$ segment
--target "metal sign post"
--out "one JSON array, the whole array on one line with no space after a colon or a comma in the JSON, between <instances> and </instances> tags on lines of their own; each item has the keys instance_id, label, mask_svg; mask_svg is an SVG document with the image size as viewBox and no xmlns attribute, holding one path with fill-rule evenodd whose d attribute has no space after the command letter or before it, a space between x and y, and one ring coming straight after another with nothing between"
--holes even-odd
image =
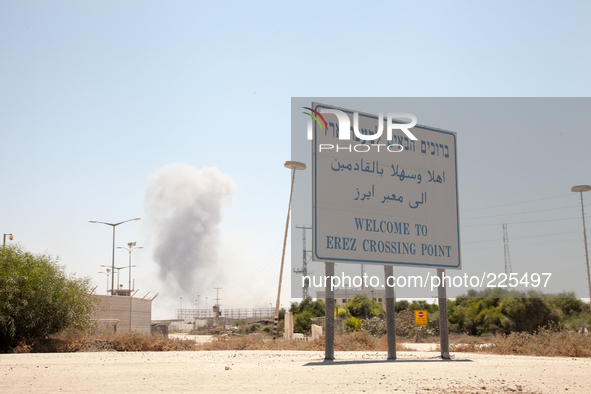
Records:
<instances>
[{"instance_id":1,"label":"metal sign post","mask_svg":"<svg viewBox=\"0 0 591 394\"><path fill-rule=\"evenodd\" d=\"M334 322L334 290L332 286L332 278L334 275L334 268L335 264L332 262L326 262L325 265L326 286L325 291L325 357L324 361L334 361L334 335L335 331Z\"/></svg>"},{"instance_id":2,"label":"metal sign post","mask_svg":"<svg viewBox=\"0 0 591 394\"><path fill-rule=\"evenodd\" d=\"M415 310L414 313L415 326L416 334L416 340L414 341L418 342L419 340L419 334L418 327L421 326L428 326L428 311L426 310Z\"/></svg>"},{"instance_id":3,"label":"metal sign post","mask_svg":"<svg viewBox=\"0 0 591 394\"><path fill-rule=\"evenodd\" d=\"M440 338L440 343L441 355L442 359L450 359L449 348L449 339L448 324L447 307L446 288L444 283L443 278L445 271L444 269L437 269L437 276L439 277L440 283L438 289L439 320Z\"/></svg>"},{"instance_id":4,"label":"metal sign post","mask_svg":"<svg viewBox=\"0 0 591 394\"><path fill-rule=\"evenodd\" d=\"M385 289L386 295L386 315L387 337L387 351L388 353L387 360L396 360L396 345L395 322L395 310L394 287L388 285L388 278L393 278L393 266L389 265L384 266L386 285Z\"/></svg>"}]
</instances>

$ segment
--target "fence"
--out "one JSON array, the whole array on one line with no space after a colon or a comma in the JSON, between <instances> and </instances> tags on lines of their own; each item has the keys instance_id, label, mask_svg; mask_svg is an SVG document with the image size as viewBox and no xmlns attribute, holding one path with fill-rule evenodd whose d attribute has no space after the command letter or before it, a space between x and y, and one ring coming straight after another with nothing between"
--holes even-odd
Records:
<instances>
[{"instance_id":1,"label":"fence","mask_svg":"<svg viewBox=\"0 0 591 394\"><path fill-rule=\"evenodd\" d=\"M274 319L275 308L242 308L226 309L220 308L218 318L225 319L235 320L256 321L264 319ZM200 309L178 308L175 310L176 314L176 318L188 322L193 322L197 320L207 319L216 317L212 309Z\"/></svg>"}]
</instances>

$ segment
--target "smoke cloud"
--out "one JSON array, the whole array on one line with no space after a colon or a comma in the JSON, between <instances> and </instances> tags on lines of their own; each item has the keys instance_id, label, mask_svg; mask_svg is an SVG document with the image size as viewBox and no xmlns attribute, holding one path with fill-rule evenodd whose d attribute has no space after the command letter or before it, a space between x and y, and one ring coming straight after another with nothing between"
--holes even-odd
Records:
<instances>
[{"instance_id":1,"label":"smoke cloud","mask_svg":"<svg viewBox=\"0 0 591 394\"><path fill-rule=\"evenodd\" d=\"M216 168L205 167L201 170L183 163L178 163L165 166L149 177L145 195L145 207L147 223L152 240L154 261L159 265L159 276L168 286L177 285L183 292L188 293L200 288L208 288L217 281L222 270L218 269L218 226L222 217L221 207L229 203L235 190L235 184L231 177L223 174Z\"/></svg>"}]
</instances>

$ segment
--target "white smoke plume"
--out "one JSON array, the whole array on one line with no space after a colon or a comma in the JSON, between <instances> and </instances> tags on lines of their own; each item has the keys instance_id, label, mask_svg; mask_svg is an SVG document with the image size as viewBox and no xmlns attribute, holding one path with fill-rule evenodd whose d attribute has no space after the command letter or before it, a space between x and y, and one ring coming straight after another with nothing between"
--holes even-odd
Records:
<instances>
[{"instance_id":1,"label":"white smoke plume","mask_svg":"<svg viewBox=\"0 0 591 394\"><path fill-rule=\"evenodd\" d=\"M153 256L159 267L160 278L169 286L176 285L185 293L190 293L198 288L211 287L212 283L220 279L219 275L222 271L217 268L218 258L217 248L219 247L218 226L222 217L221 207L229 203L235 189L235 184L231 177L223 174L216 168L205 167L201 170L183 163L175 163L162 168L148 178L145 196L145 210L153 247Z\"/></svg>"}]
</instances>

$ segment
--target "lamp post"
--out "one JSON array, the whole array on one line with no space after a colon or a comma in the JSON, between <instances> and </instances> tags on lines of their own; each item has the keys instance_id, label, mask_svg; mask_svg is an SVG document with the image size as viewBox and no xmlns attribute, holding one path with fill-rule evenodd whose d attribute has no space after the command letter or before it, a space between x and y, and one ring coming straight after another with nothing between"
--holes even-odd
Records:
<instances>
[{"instance_id":1,"label":"lamp post","mask_svg":"<svg viewBox=\"0 0 591 394\"><path fill-rule=\"evenodd\" d=\"M287 217L285 231L282 255L277 298L274 317L273 338L275 340L277 336L277 329L280 306L280 297L284 264L285 251L286 247L287 237L289 227L290 213L291 204L296 170L302 170L306 169L306 165L303 163L295 161L286 161L284 166L292 170L292 177L290 194Z\"/></svg>"},{"instance_id":2,"label":"lamp post","mask_svg":"<svg viewBox=\"0 0 591 394\"><path fill-rule=\"evenodd\" d=\"M125 268L127 267L123 266L121 267L113 267L113 274L114 274L114 270L117 270L117 281L118 287L117 285L117 290L119 290L119 286L120 282L119 278L120 270ZM105 265L101 265L101 267L110 267L106 265ZM113 286L112 288L112 296L113 294ZM113 276L112 278L114 279L114 275Z\"/></svg>"},{"instance_id":3,"label":"lamp post","mask_svg":"<svg viewBox=\"0 0 591 394\"><path fill-rule=\"evenodd\" d=\"M14 238L13 234L4 234L3 237L3 247L7 246L6 245L6 237L9 236L9 240L13 240Z\"/></svg>"},{"instance_id":4,"label":"lamp post","mask_svg":"<svg viewBox=\"0 0 591 394\"><path fill-rule=\"evenodd\" d=\"M141 220L141 218L133 218L135 219L131 219L117 223L109 223L97 221L88 221L91 223L98 223L107 225L112 226L113 230L113 240L112 259L112 268L114 272L115 266L114 268L115 256L115 227L119 225L130 221ZM113 297L114 289L114 276L112 277L111 290L112 294L111 294Z\"/></svg>"},{"instance_id":5,"label":"lamp post","mask_svg":"<svg viewBox=\"0 0 591 394\"><path fill-rule=\"evenodd\" d=\"M143 247L136 247L136 242L130 242L129 241L127 249L126 247L116 247L119 249L123 249L128 251L129 253L129 286L130 296L131 294L131 267L132 269L131 260L131 255L133 250L138 249L143 249Z\"/></svg>"},{"instance_id":6,"label":"lamp post","mask_svg":"<svg viewBox=\"0 0 591 394\"><path fill-rule=\"evenodd\" d=\"M578 192L580 193L582 213L583 225L584 239L586 259L587 276L590 296L590 306L591 304L591 279L589 267L589 260L587 240L586 231L585 220L583 200L582 192L586 192L591 190L591 185L578 185L572 187L571 190L573 192Z\"/></svg>"},{"instance_id":7,"label":"lamp post","mask_svg":"<svg viewBox=\"0 0 591 394\"><path fill-rule=\"evenodd\" d=\"M98 272L106 275L107 282L106 285L106 292L108 295L108 283L109 275L111 271L111 270L112 269L108 268L107 267L106 272L104 272L100 271L102 272Z\"/></svg>"}]
</instances>

